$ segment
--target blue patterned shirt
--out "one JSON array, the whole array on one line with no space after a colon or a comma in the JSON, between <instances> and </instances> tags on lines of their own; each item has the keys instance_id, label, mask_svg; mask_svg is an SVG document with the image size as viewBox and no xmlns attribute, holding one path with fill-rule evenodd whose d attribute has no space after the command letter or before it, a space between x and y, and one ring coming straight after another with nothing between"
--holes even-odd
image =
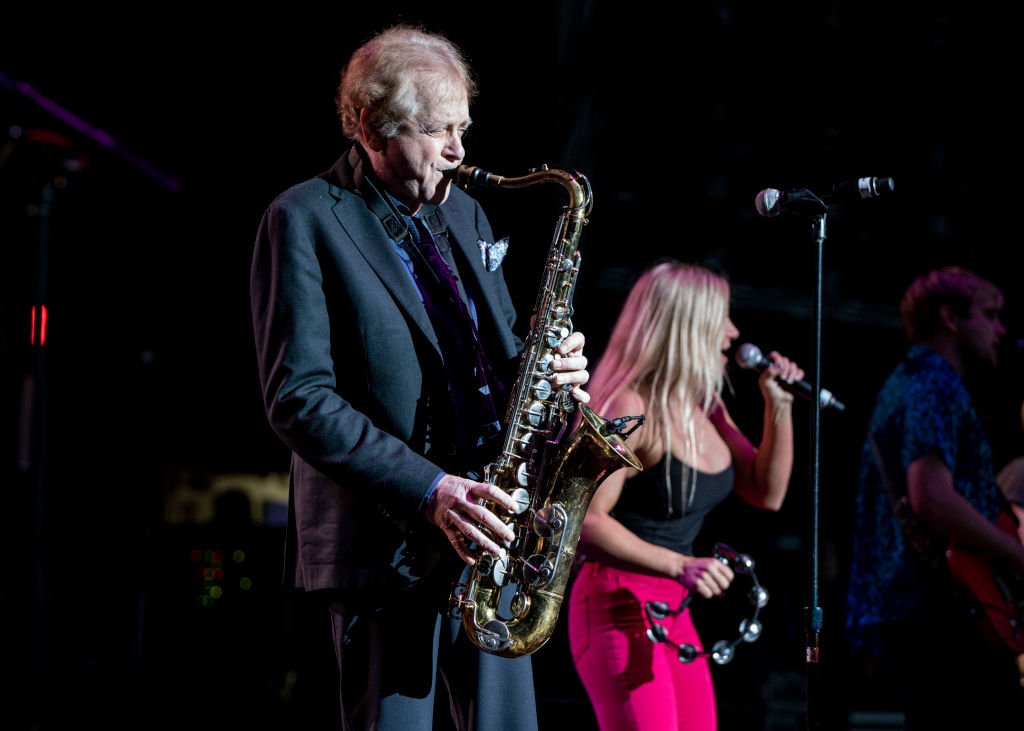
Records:
<instances>
[{"instance_id":1,"label":"blue patterned shirt","mask_svg":"<svg viewBox=\"0 0 1024 731\"><path fill-rule=\"evenodd\" d=\"M858 483L846 623L850 648L877 651L877 632L880 624L939 617L962 611L952 599L950 579L928 567L905 537L900 523L894 518L890 493L882 478L869 440L873 434L886 471L901 494L905 494L905 471L912 462L929 454L938 454L953 474L954 489L987 518L994 521L1002 505L994 471L992 451L981 421L960 377L944 358L927 345L915 344L887 379L878 396L862 452Z\"/></svg>"}]
</instances>

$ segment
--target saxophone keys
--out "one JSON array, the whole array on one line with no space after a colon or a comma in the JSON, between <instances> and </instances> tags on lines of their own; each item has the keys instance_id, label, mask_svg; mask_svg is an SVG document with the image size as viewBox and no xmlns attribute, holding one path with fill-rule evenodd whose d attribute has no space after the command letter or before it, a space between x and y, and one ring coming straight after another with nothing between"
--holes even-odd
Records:
<instances>
[{"instance_id":1,"label":"saxophone keys","mask_svg":"<svg viewBox=\"0 0 1024 731\"><path fill-rule=\"evenodd\" d=\"M534 586L539 587L546 585L554 575L554 568L552 564L545 555L536 554L529 557L524 564L524 575Z\"/></svg>"},{"instance_id":2,"label":"saxophone keys","mask_svg":"<svg viewBox=\"0 0 1024 731\"><path fill-rule=\"evenodd\" d=\"M563 326L549 326L545 329L546 335L546 343L549 347L554 348L558 346L570 333L568 328Z\"/></svg>"},{"instance_id":3,"label":"saxophone keys","mask_svg":"<svg viewBox=\"0 0 1024 731\"><path fill-rule=\"evenodd\" d=\"M480 647L487 651L496 653L508 649L511 645L510 633L506 624L496 619L492 619L486 623L483 627L479 627L477 631L477 641Z\"/></svg>"},{"instance_id":4,"label":"saxophone keys","mask_svg":"<svg viewBox=\"0 0 1024 731\"><path fill-rule=\"evenodd\" d=\"M529 595L521 591L519 591L514 595L510 604L510 609L514 617L518 618L526 616L529 611L531 601Z\"/></svg>"},{"instance_id":5,"label":"saxophone keys","mask_svg":"<svg viewBox=\"0 0 1024 731\"><path fill-rule=\"evenodd\" d=\"M458 583L453 588L450 594L449 601L449 614L450 618L455 619L461 618L464 612L471 609L475 606L474 602L466 597L466 593L467 587L465 583Z\"/></svg>"},{"instance_id":6,"label":"saxophone keys","mask_svg":"<svg viewBox=\"0 0 1024 731\"><path fill-rule=\"evenodd\" d=\"M492 570L492 579L495 585L499 587L504 586L507 581L509 573L509 558L506 556L495 561Z\"/></svg>"},{"instance_id":7,"label":"saxophone keys","mask_svg":"<svg viewBox=\"0 0 1024 731\"><path fill-rule=\"evenodd\" d=\"M530 494L526 489L519 487L514 490L510 495L516 503L515 514L521 514L529 508L530 504ZM521 468L525 468L525 463L521 464Z\"/></svg>"},{"instance_id":8,"label":"saxophone keys","mask_svg":"<svg viewBox=\"0 0 1024 731\"><path fill-rule=\"evenodd\" d=\"M561 506L556 505L544 507L534 513L533 528L537 536L542 537L549 537L562 530L566 522L567 516Z\"/></svg>"},{"instance_id":9,"label":"saxophone keys","mask_svg":"<svg viewBox=\"0 0 1024 731\"><path fill-rule=\"evenodd\" d=\"M536 427L540 426L543 420L545 407L544 404L539 401L534 401L528 408L526 412L527 421L531 426ZM547 385L548 393L550 393L550 384Z\"/></svg>"}]
</instances>

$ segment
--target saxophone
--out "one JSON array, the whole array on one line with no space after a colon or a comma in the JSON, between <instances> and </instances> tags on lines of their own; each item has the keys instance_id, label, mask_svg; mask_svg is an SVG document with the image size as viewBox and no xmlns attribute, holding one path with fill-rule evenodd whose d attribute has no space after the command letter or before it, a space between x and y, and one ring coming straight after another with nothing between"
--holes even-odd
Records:
<instances>
[{"instance_id":1,"label":"saxophone","mask_svg":"<svg viewBox=\"0 0 1024 731\"><path fill-rule=\"evenodd\" d=\"M451 616L460 619L472 643L489 653L506 657L529 655L544 645L554 630L572 567L583 519L595 490L609 474L627 465L641 471L642 465L626 445L621 425L636 416L607 421L585 405L579 405L581 424L566 437L575 407L570 386L553 387L551 366L557 346L572 332L572 298L580 263L579 238L593 204L589 181L579 173L542 166L521 177L507 178L464 164L456 169L455 182L466 189L475 185L516 188L551 182L562 184L571 198L560 216L548 255L534 309L534 318L505 414L505 434L499 458L485 467L484 479L515 498L519 512L505 519L517 535L503 558L480 553L465 582L454 586L450 601ZM495 506L489 501L482 501L489 509Z\"/></svg>"}]
</instances>

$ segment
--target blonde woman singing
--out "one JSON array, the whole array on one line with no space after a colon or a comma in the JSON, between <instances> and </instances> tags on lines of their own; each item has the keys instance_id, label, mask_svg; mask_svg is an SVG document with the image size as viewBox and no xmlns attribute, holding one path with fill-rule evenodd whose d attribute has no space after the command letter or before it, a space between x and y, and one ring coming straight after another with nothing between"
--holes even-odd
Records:
<instances>
[{"instance_id":1,"label":"blonde woman singing","mask_svg":"<svg viewBox=\"0 0 1024 731\"><path fill-rule=\"evenodd\" d=\"M644 604L655 600L676 608L690 593L709 598L724 593L735 576L731 567L714 557L693 555L693 545L707 513L733 490L755 507L777 512L786 494L793 463L792 397L777 382L802 379L804 370L775 351L768 355L773 364L762 372L758 381L765 403L762 436L757 447L737 427L721 399L728 350L740 333L729 317L730 288L726 279L702 266L665 260L644 271L630 292L588 389L599 414L645 414L646 421L629 440L645 470L621 469L602 483L593 499L583 525L580 548L585 557L572 588L569 605L569 636L574 663L592 704L602 731L659 730L713 731L717 725L716 700L708 661L688 608L664 620L670 642L653 644L646 634ZM691 644L698 653L692 662L680 662L677 645Z\"/></svg>"}]
</instances>

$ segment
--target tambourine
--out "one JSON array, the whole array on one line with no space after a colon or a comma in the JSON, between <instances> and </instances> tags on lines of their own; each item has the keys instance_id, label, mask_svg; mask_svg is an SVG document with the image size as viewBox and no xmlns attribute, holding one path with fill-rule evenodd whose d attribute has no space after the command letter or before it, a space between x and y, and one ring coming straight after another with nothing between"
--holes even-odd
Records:
<instances>
[{"instance_id":1,"label":"tambourine","mask_svg":"<svg viewBox=\"0 0 1024 731\"><path fill-rule=\"evenodd\" d=\"M645 613L648 624L647 636L654 644L667 643L677 648L679 662L690 663L702 655L709 655L714 662L720 665L727 664L733 659L736 647L742 642L752 643L761 637L762 625L758 618L761 609L767 604L768 594L758 581L754 568L754 562L747 554L740 554L726 544L716 543L713 550L714 557L728 566L738 575L749 576L752 586L747 597L753 608L752 615L739 623L739 635L731 641L721 640L714 643L711 650L698 651L693 644L678 644L669 639L667 629L654 620L663 620L669 616L681 613L689 604L693 596L689 594L684 598L677 609L673 610L664 602L656 601L647 601L645 605Z\"/></svg>"}]
</instances>

